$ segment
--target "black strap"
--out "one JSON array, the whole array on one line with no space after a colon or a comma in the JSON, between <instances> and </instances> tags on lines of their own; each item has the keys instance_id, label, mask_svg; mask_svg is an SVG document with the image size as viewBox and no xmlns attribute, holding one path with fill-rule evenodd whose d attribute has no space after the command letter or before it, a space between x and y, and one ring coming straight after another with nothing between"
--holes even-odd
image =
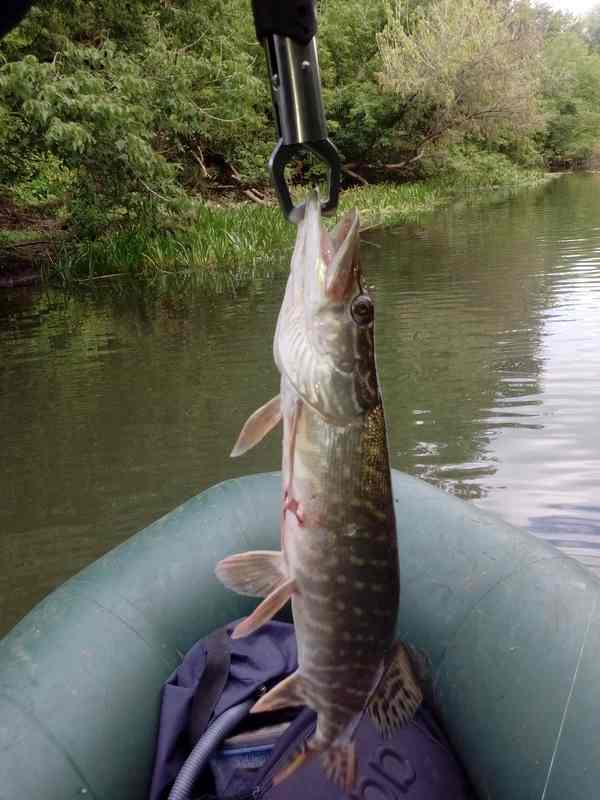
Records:
<instances>
[{"instance_id":1,"label":"black strap","mask_svg":"<svg viewBox=\"0 0 600 800\"><path fill-rule=\"evenodd\" d=\"M288 37L303 45L307 45L315 35L317 30L317 21L315 7L315 0L252 0L252 5L257 37L259 41L272 34Z\"/></svg>"},{"instance_id":2,"label":"black strap","mask_svg":"<svg viewBox=\"0 0 600 800\"><path fill-rule=\"evenodd\" d=\"M216 630L206 639L207 663L199 686L194 696L188 724L188 728L191 748L193 748L206 729L212 714L223 691L229 675L231 657L230 652L230 640L225 626Z\"/></svg>"}]
</instances>

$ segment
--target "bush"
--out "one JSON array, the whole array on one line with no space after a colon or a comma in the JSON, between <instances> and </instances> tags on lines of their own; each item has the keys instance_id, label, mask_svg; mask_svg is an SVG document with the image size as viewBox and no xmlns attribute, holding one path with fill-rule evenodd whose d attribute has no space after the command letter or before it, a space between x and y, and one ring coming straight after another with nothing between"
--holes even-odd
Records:
<instances>
[{"instance_id":1,"label":"bush","mask_svg":"<svg viewBox=\"0 0 600 800\"><path fill-rule=\"evenodd\" d=\"M266 162L276 140L263 49L256 43L249 0L39 0L21 25L0 43L0 186L22 204L64 200L72 231L91 238L115 229L179 224L189 220L209 194L227 187L267 182ZM538 166L542 147L550 158L590 156L598 142L599 54L592 53L573 26L546 7L533 6L526 0L410 0L324 0L320 1L319 52L330 133L347 161L368 163L369 175L407 179L440 173L469 185L489 174L489 183L500 183L509 161L527 167ZM544 93L547 131L539 116L538 51L541 34L546 37ZM295 174L296 181L312 180L321 173L305 158Z\"/></svg>"},{"instance_id":2,"label":"bush","mask_svg":"<svg viewBox=\"0 0 600 800\"><path fill-rule=\"evenodd\" d=\"M26 206L42 205L61 200L70 189L76 184L77 178L75 171L65 166L61 159L51 153L34 153L25 158L21 170L21 178L14 186L12 190L12 196L19 203Z\"/></svg>"},{"instance_id":3,"label":"bush","mask_svg":"<svg viewBox=\"0 0 600 800\"><path fill-rule=\"evenodd\" d=\"M446 184L452 187L467 189L517 184L523 176L522 171L506 155L488 150L475 143L463 142L465 143L451 145L445 152L439 152L425 163L425 168L431 176L437 177L442 185Z\"/></svg>"},{"instance_id":4,"label":"bush","mask_svg":"<svg viewBox=\"0 0 600 800\"><path fill-rule=\"evenodd\" d=\"M571 31L558 34L546 43L545 56L544 102L546 114L546 126L544 144L547 160L585 161L591 159L600 140L600 52L594 51L575 33Z\"/></svg>"},{"instance_id":5,"label":"bush","mask_svg":"<svg viewBox=\"0 0 600 800\"><path fill-rule=\"evenodd\" d=\"M251 56L233 36L200 48L186 38L184 46L175 29L185 24L179 17L162 27L159 14L146 13L132 48L106 37L93 44L71 42L65 22L53 39L64 44L49 63L31 53L0 68L0 119L10 121L9 131L0 134L0 166L4 167L0 182L19 185L31 178L34 160L58 159L74 178L73 200L69 202L70 217L80 232L90 235L110 224L157 223L186 204L186 188L201 185L209 175L204 162L205 150L225 161L237 161L240 174L249 179L264 175L269 145L263 129L270 123L264 112L269 103L267 84L255 73L254 56L263 56L257 43ZM207 22L196 8L196 26ZM42 27L44 42L50 40L49 26ZM7 50L15 49L14 39Z\"/></svg>"}]
</instances>

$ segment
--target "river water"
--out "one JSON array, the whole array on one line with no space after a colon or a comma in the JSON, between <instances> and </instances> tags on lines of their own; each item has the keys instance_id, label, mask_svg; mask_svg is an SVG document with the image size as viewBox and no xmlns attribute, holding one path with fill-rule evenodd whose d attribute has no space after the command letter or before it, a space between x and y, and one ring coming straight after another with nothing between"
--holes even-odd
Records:
<instances>
[{"instance_id":1,"label":"river water","mask_svg":"<svg viewBox=\"0 0 600 800\"><path fill-rule=\"evenodd\" d=\"M377 352L387 414L393 464L547 539L594 569L600 569L600 174L563 177L531 190L462 202L407 226L366 235L363 266L377 306ZM0 294L0 634L6 631L49 590L139 529L195 493L227 477L279 467L281 438L276 433L243 458L232 462L227 456L247 415L278 391L270 344L286 277L282 274L234 297L166 297L152 301L112 289L67 295L57 291L14 290Z\"/></svg>"}]
</instances>

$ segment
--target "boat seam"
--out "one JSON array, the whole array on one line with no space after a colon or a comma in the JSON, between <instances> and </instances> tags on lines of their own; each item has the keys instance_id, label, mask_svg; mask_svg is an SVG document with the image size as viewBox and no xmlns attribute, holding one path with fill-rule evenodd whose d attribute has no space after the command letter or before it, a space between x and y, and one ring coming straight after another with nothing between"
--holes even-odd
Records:
<instances>
[{"instance_id":1,"label":"boat seam","mask_svg":"<svg viewBox=\"0 0 600 800\"><path fill-rule=\"evenodd\" d=\"M157 649L160 645L159 641L152 642L147 640L135 627L124 618L113 610L105 606L92 596L83 591L78 592L74 591L70 588L67 589L63 587L64 592L73 596L82 595L89 601L108 614L122 623L125 627L131 631L155 654ZM164 653L158 652L159 660L171 670L174 666L165 658ZM180 661L180 655L175 647L175 654ZM130 604L138 613L142 613L136 607ZM152 624L144 617L146 624ZM126 600L119 595L120 599Z\"/></svg>"},{"instance_id":2,"label":"boat seam","mask_svg":"<svg viewBox=\"0 0 600 800\"><path fill-rule=\"evenodd\" d=\"M468 611L456 629L451 639L446 646L440 659L436 672L436 676L432 686L435 691L446 658L467 622L483 601L502 584L535 565L546 561L561 560L561 554L557 553L556 555L548 554L543 557L528 562L520 566L516 569L500 577L492 586L488 588Z\"/></svg>"},{"instance_id":3,"label":"boat seam","mask_svg":"<svg viewBox=\"0 0 600 800\"><path fill-rule=\"evenodd\" d=\"M91 794L91 800L97 800L98 796L90 786L89 782L84 776L73 757L54 735L32 710L22 705L4 691L0 692L0 696L20 711L27 717L35 721L43 734L64 757L67 761L85 788Z\"/></svg>"},{"instance_id":4,"label":"boat seam","mask_svg":"<svg viewBox=\"0 0 600 800\"><path fill-rule=\"evenodd\" d=\"M592 622L596 613L599 598L595 595L593 606L590 611L589 617L586 629L580 649L576 666L572 678L570 689L565 704L552 755L550 761L543 791L540 800L545 800L549 786L562 735L565 726L569 708L575 688L576 682L591 628Z\"/></svg>"}]
</instances>

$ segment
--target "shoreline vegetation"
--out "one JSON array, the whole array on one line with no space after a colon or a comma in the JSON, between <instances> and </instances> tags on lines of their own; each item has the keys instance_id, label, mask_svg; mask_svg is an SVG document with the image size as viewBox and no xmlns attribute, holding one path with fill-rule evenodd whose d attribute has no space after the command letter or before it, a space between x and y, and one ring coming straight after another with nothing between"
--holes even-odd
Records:
<instances>
[{"instance_id":1,"label":"shoreline vegetation","mask_svg":"<svg viewBox=\"0 0 600 800\"><path fill-rule=\"evenodd\" d=\"M13 279L5 287L25 285L39 279L70 288L107 280L129 279L150 288L164 288L179 284L217 294L236 291L288 265L297 227L286 221L276 203L266 201L260 204L251 202L199 205L193 223L181 228L157 232L141 228L113 232L92 241L67 241L49 218L23 213L24 227L0 233L0 257L9 266L5 273ZM417 221L422 215L444 207L459 199L474 197L480 202L500 188L517 190L544 182L553 176L536 170L514 170L499 183L479 175L477 183L451 183L439 181L397 184L378 184L351 188L342 192L338 215L350 208L359 208L362 232ZM18 210L13 209L14 224L18 224Z\"/></svg>"},{"instance_id":2,"label":"shoreline vegetation","mask_svg":"<svg viewBox=\"0 0 600 800\"><path fill-rule=\"evenodd\" d=\"M276 137L264 51L256 38L248 0L131 0L125 6L112 0L66 3L62 0L37 0L23 22L0 41L0 287L31 282L40 264L44 277L68 286L129 277L146 288L193 281L210 291L235 290L286 258L295 232L278 211L267 183L267 165ZM407 221L467 193L499 186L520 186L537 179L545 170L587 168L600 164L600 3L585 16L569 15L532 0L339 0L318 0L318 50L328 131L343 159L342 209L355 204L362 210L364 227ZM299 195L324 179L323 166L305 151L288 166L288 181Z\"/></svg>"}]
</instances>

